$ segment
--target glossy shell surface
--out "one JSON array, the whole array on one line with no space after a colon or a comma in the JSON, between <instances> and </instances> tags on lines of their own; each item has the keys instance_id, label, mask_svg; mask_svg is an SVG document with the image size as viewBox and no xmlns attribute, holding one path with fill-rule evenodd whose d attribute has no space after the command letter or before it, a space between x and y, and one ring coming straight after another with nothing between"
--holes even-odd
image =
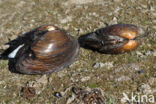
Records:
<instances>
[{"instance_id":1,"label":"glossy shell surface","mask_svg":"<svg viewBox=\"0 0 156 104\"><path fill-rule=\"evenodd\" d=\"M24 46L20 48L13 62L15 70L20 73L27 74L45 74L55 72L60 70L68 66L74 62L76 57L78 56L79 50L79 45L77 41L73 37L63 30L62 30L55 26L51 25L43 25L45 26L41 26L21 36L20 40L24 42L20 43L20 44L24 44ZM17 37L16 42L19 40ZM10 43L11 44L12 40Z\"/></svg>"},{"instance_id":2,"label":"glossy shell surface","mask_svg":"<svg viewBox=\"0 0 156 104\"><path fill-rule=\"evenodd\" d=\"M91 49L96 50L103 53L112 53L116 54L117 53L121 53L128 52L135 49L136 47L140 45L141 42L140 41L137 37L140 35L144 34L144 31L136 26L131 24L117 24L109 26L108 26L104 28L99 29L94 32L84 35L79 38L79 43L80 43L82 47L90 48Z\"/></svg>"}]
</instances>

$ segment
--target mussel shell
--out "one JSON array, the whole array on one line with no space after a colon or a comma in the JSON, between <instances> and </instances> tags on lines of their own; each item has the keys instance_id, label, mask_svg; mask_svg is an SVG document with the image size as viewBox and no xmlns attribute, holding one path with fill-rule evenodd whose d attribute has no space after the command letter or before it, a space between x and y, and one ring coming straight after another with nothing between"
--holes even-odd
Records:
<instances>
[{"instance_id":1,"label":"mussel shell","mask_svg":"<svg viewBox=\"0 0 156 104\"><path fill-rule=\"evenodd\" d=\"M27 35L26 37L24 34L24 45L18 52L15 59L14 64L13 62L16 72L17 72L25 74L45 74L59 71L64 68L68 66L73 63L78 55L79 51L79 46L78 41L73 38L73 37L63 30L58 28L58 27L51 25L45 25L37 28L30 34L26 33ZM30 38L31 36L31 40Z\"/></svg>"},{"instance_id":2,"label":"mussel shell","mask_svg":"<svg viewBox=\"0 0 156 104\"><path fill-rule=\"evenodd\" d=\"M95 32L89 33L80 37L79 38L79 42L82 47L87 48L98 51L103 53L114 54L128 52L132 50L133 50L140 45L141 41L138 39L135 38L144 33L144 31L142 29L137 27L137 26L130 24L114 24L116 25L107 26L107 27L96 30Z\"/></svg>"}]
</instances>

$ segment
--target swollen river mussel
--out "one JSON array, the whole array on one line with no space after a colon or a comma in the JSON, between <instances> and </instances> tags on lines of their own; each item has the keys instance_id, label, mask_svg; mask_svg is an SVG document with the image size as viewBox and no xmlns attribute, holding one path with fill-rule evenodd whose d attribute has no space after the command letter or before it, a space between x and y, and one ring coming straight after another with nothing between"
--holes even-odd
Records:
<instances>
[{"instance_id":1,"label":"swollen river mussel","mask_svg":"<svg viewBox=\"0 0 156 104\"><path fill-rule=\"evenodd\" d=\"M144 31L140 28L134 25L130 24L114 24L116 25L107 26L107 27L96 30L95 32L89 33L80 37L79 38L79 42L82 47L92 49L98 51L102 53L114 54L128 52L135 49L135 48L139 46L141 42L139 38L140 36L144 34Z\"/></svg>"},{"instance_id":2,"label":"swollen river mussel","mask_svg":"<svg viewBox=\"0 0 156 104\"><path fill-rule=\"evenodd\" d=\"M9 69L19 73L28 74L45 74L54 72L59 71L64 68L68 66L74 62L76 57L78 56L79 50L79 45L77 40L76 40L66 32L63 30L58 28L58 27L51 25L44 25L34 29L31 31L26 33L12 41L8 42L9 48L2 53L1 55L1 59L9 59L9 65L10 65Z\"/></svg>"}]
</instances>

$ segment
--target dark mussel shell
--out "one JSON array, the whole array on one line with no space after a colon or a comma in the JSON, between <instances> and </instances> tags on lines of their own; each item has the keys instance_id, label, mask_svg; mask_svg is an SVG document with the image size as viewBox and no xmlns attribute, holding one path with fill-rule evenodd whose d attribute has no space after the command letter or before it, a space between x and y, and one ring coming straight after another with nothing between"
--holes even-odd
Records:
<instances>
[{"instance_id":1,"label":"dark mussel shell","mask_svg":"<svg viewBox=\"0 0 156 104\"><path fill-rule=\"evenodd\" d=\"M10 68L14 68L14 71L12 72L17 72L25 74L45 74L54 72L59 71L64 68L68 66L74 62L76 57L78 56L79 50L79 45L77 40L76 40L71 36L63 30L62 30L55 26L51 25L43 25L21 36L16 39L9 42L10 47L5 51L1 54L1 58L5 58L4 59L8 56L11 56L7 58L11 59L10 60ZM12 51L17 49L18 46L19 48L15 56L16 57L12 57L11 51L13 53Z\"/></svg>"},{"instance_id":2,"label":"dark mussel shell","mask_svg":"<svg viewBox=\"0 0 156 104\"><path fill-rule=\"evenodd\" d=\"M90 33L87 34L79 37L79 42L82 47L92 49L98 51L102 53L112 54L116 54L121 53L128 52L135 49L138 45L139 47L140 42L139 38L136 38L139 36L145 33L144 32L144 31L136 26L131 24L116 24L114 25L108 26L104 28L99 29L94 32Z\"/></svg>"}]
</instances>

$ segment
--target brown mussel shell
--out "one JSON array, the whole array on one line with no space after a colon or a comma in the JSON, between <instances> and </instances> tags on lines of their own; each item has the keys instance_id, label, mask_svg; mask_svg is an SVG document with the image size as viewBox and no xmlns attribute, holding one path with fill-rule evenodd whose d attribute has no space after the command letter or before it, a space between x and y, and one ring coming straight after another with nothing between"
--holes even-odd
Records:
<instances>
[{"instance_id":1,"label":"brown mussel shell","mask_svg":"<svg viewBox=\"0 0 156 104\"><path fill-rule=\"evenodd\" d=\"M68 66L74 62L76 57L78 56L79 50L79 45L77 40L76 40L70 35L63 30L62 30L55 26L51 25L43 25L27 33L8 43L11 46L9 47L13 46L16 48L18 45L15 44L20 44L22 45L18 52L17 53L15 58L13 59L11 59L11 66L14 67L15 72L17 72L25 74L45 74L54 72L59 71L64 68ZM1 56L6 55L8 54L4 52ZM9 49L5 51L8 52L10 51L7 51L12 49Z\"/></svg>"},{"instance_id":2,"label":"brown mussel shell","mask_svg":"<svg viewBox=\"0 0 156 104\"><path fill-rule=\"evenodd\" d=\"M107 26L107 27L96 30L95 32L89 33L80 37L79 38L79 42L82 47L95 50L101 52L101 53L114 54L122 53L131 51L132 50L133 50L140 45L141 42L140 41L137 37L143 34L145 32L142 29L137 27L137 26L130 24L114 24L116 25Z\"/></svg>"}]
</instances>

